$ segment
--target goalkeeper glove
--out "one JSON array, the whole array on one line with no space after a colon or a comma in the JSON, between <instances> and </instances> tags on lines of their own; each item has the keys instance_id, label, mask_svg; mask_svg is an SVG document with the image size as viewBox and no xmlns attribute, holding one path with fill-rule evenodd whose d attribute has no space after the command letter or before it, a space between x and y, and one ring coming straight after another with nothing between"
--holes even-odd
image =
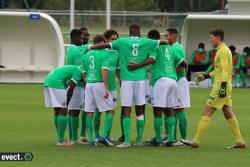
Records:
<instances>
[{"instance_id":1,"label":"goalkeeper glove","mask_svg":"<svg viewBox=\"0 0 250 167\"><path fill-rule=\"evenodd\" d=\"M195 81L197 85L200 85L198 84L208 78L210 78L209 74L208 74L204 72L196 72L195 75Z\"/></svg>"},{"instance_id":2,"label":"goalkeeper glove","mask_svg":"<svg viewBox=\"0 0 250 167\"><path fill-rule=\"evenodd\" d=\"M223 82L222 81L221 86L218 93L219 98L223 98L226 97L226 88L227 82Z\"/></svg>"}]
</instances>

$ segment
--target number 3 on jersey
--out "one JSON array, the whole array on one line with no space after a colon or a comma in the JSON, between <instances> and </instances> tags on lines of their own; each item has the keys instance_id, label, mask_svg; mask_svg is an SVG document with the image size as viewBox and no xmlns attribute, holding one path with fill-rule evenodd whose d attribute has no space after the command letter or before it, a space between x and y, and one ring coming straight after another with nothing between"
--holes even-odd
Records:
<instances>
[{"instance_id":1,"label":"number 3 on jersey","mask_svg":"<svg viewBox=\"0 0 250 167\"><path fill-rule=\"evenodd\" d=\"M133 44L132 54L133 56L137 56L138 54L139 44Z\"/></svg>"},{"instance_id":2,"label":"number 3 on jersey","mask_svg":"<svg viewBox=\"0 0 250 167\"><path fill-rule=\"evenodd\" d=\"M89 67L90 69L94 69L94 56L93 55L89 57L90 62Z\"/></svg>"}]
</instances>

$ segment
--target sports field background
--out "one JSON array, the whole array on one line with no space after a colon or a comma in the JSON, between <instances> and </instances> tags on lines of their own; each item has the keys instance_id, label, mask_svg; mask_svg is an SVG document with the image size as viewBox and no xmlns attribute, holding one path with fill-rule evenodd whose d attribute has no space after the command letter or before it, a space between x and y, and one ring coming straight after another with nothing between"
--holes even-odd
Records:
<instances>
[{"instance_id":1,"label":"sports field background","mask_svg":"<svg viewBox=\"0 0 250 167\"><path fill-rule=\"evenodd\" d=\"M242 150L229 150L224 147L235 143L228 125L221 111L214 114L209 128L203 137L201 149L194 149L184 146L167 148L165 147L151 147L147 146L140 148L141 147L124 148L126 149L106 147L101 145L96 148L90 148L87 144L69 148L58 148L56 145L56 136L55 129L53 125L53 110L44 108L43 90L43 86L39 84L32 85L28 84L0 84L0 118L0 152L32 152L34 156L33 162L0 162L0 166L42 166L69 166L74 167L78 166L99 167L142 167L161 167L165 166L184 167L245 167L250 166L250 152L249 148ZM250 143L250 135L249 131L250 123L250 113L249 89L233 89L233 97L234 109L239 121L243 135L247 143ZM191 89L191 108L188 112L188 134L189 138L193 136L207 97L210 89ZM153 117L151 107L147 107L146 114L147 112L146 124L144 136L144 140L154 136L153 125ZM112 132L112 138L117 139L120 135L119 114L120 106L119 104L116 111L115 121ZM133 117L132 132L132 140L134 141L136 132L135 125L135 117Z\"/></svg>"}]
</instances>

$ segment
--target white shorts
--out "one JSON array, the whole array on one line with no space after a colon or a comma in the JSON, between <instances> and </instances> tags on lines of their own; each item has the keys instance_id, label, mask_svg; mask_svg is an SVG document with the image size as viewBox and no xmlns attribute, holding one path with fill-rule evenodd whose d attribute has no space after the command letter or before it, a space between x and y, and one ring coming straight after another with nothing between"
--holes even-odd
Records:
<instances>
[{"instance_id":1,"label":"white shorts","mask_svg":"<svg viewBox=\"0 0 250 167\"><path fill-rule=\"evenodd\" d=\"M117 91L110 91L111 96L113 101L113 107L115 108L117 105Z\"/></svg>"},{"instance_id":2,"label":"white shorts","mask_svg":"<svg viewBox=\"0 0 250 167\"><path fill-rule=\"evenodd\" d=\"M178 106L174 108L178 109L185 108L190 108L190 100L189 85L187 79L185 77L181 78L177 83L178 89Z\"/></svg>"},{"instance_id":3,"label":"white shorts","mask_svg":"<svg viewBox=\"0 0 250 167\"><path fill-rule=\"evenodd\" d=\"M85 93L85 107L84 111L87 112L95 112L97 108L99 111L100 112L105 112L111 110L113 110L113 102L111 94L109 92L109 96L106 100L104 97L104 92L105 88L104 87L104 83L100 83L101 82L97 83L88 83L86 84Z\"/></svg>"},{"instance_id":4,"label":"white shorts","mask_svg":"<svg viewBox=\"0 0 250 167\"><path fill-rule=\"evenodd\" d=\"M146 82L145 80L142 80L138 81L122 81L121 84L121 105L123 106L127 106L129 107L133 105L133 104L138 105L145 105L146 103Z\"/></svg>"},{"instance_id":5,"label":"white shorts","mask_svg":"<svg viewBox=\"0 0 250 167\"><path fill-rule=\"evenodd\" d=\"M68 106L68 110L80 110L84 109L84 88L75 87L73 94Z\"/></svg>"},{"instance_id":6,"label":"white shorts","mask_svg":"<svg viewBox=\"0 0 250 167\"><path fill-rule=\"evenodd\" d=\"M156 107L167 108L165 107L171 108L176 107L178 103L177 102L178 98L178 94L177 85L176 81L173 79L165 77L161 77L163 78L158 79L155 84L153 88L153 106Z\"/></svg>"},{"instance_id":7,"label":"white shorts","mask_svg":"<svg viewBox=\"0 0 250 167\"><path fill-rule=\"evenodd\" d=\"M64 89L59 89L47 87L47 88L44 89L45 102L45 106L47 107L51 107L56 108L56 107L61 108L67 108L66 102L67 96L66 97L67 91Z\"/></svg>"}]
</instances>

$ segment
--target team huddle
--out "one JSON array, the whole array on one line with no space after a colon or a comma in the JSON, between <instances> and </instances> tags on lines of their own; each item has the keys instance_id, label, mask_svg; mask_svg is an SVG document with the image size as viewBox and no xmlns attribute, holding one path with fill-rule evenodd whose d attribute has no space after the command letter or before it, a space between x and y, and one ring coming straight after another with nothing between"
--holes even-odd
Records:
<instances>
[{"instance_id":1,"label":"team huddle","mask_svg":"<svg viewBox=\"0 0 250 167\"><path fill-rule=\"evenodd\" d=\"M57 146L70 146L87 143L91 146L97 146L97 142L109 146L114 146L111 136L113 120L117 101L117 85L120 85L121 115L120 113L121 132L120 143L115 147L131 147L131 141L130 137L131 129L131 108L135 104L137 134L136 141L133 146L143 146L143 136L145 121L145 104L150 103L153 108L155 137L149 140L148 144L152 146L157 146L164 145L169 147L186 144L195 148L199 147L201 134L208 126L212 113L217 109L222 110L229 123L235 137L236 137L237 143L229 148L244 148L247 146L241 136L237 120L232 111L231 92L231 83L230 62L230 52L227 52L226 46L223 42L224 34L223 30L215 30L210 32L210 36L214 37L215 43L210 40L213 45L219 49L222 48L214 60L215 68L213 72L209 73L196 73L196 81L199 82L211 77L215 77L215 82L204 112L198 127L196 135L193 140L187 140L187 120L185 109L190 107L190 99L188 82L185 77L188 65L186 59L184 48L177 42L178 32L175 28L167 28L165 34L166 40L160 40L160 33L156 30L149 31L146 38L140 38L140 26L136 24L131 24L129 28L130 36L119 38L118 33L114 30L108 30L102 35L96 35L93 39L93 45L87 44L89 40L84 40L84 35L88 34L86 29L75 29L70 32L71 44L67 49L66 60L66 65L52 70L45 79L44 87L45 101L46 107L53 107L55 113L54 118L54 122L57 132ZM103 112L105 113L102 132L100 134L100 119ZM81 127L80 138L78 132L80 111L82 111L81 116ZM181 140L176 139L177 125L179 125ZM69 140L64 139L67 126L69 131ZM163 136L162 131L163 122L165 131ZM115 83L118 79L120 84ZM223 39L221 35L223 31ZM221 52L223 56L219 56Z\"/></svg>"}]
</instances>

